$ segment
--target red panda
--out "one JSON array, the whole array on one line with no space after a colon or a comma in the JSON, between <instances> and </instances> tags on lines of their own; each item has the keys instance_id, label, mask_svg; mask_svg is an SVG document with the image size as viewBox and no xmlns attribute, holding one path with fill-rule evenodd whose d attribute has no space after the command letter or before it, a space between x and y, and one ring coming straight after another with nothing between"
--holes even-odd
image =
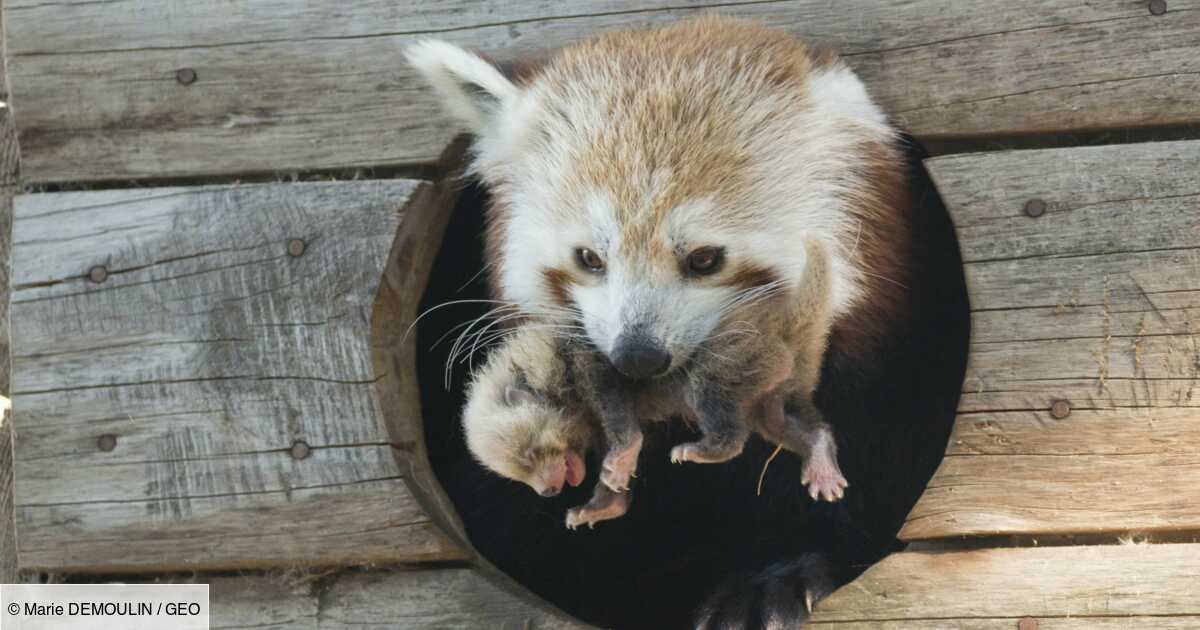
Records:
<instances>
[{"instance_id":1,"label":"red panda","mask_svg":"<svg viewBox=\"0 0 1200 630\"><path fill-rule=\"evenodd\" d=\"M601 35L568 47L511 78L479 56L444 42L424 41L408 49L409 62L437 89L445 108L474 134L469 171L486 185L492 197L485 238L485 256L493 295L548 325L580 326L589 344L628 378L653 381L685 373L714 337L731 331L722 311L740 292L777 283L794 290L807 275L804 239L818 240L828 253L831 277L827 372L875 384L861 375L903 335L909 322L914 253L908 220L913 200L903 142L852 71L833 54L812 50L785 32L733 18L706 17L662 27ZM702 616L706 627L725 617L720 589ZM774 585L780 571L813 573L812 566L799 561L766 568ZM878 435L906 435L907 425L882 425ZM823 580L807 575L806 593ZM838 382L839 392L854 391L853 383Z\"/></svg>"},{"instance_id":2,"label":"red panda","mask_svg":"<svg viewBox=\"0 0 1200 630\"><path fill-rule=\"evenodd\" d=\"M684 367L706 340L720 333L722 307L746 288L777 282L790 286L801 284L806 268L801 238L817 239L828 249L832 274L832 342L845 355L866 354L905 320L908 248L904 163L895 132L854 73L831 53L816 53L783 31L736 19L709 16L654 29L606 34L562 49L543 64L513 81L481 57L441 41L423 41L408 49L408 59L439 92L446 107L475 133L470 169L494 194L485 241L494 293L539 318L577 318L591 343L623 373L634 378L658 377Z\"/></svg>"}]
</instances>

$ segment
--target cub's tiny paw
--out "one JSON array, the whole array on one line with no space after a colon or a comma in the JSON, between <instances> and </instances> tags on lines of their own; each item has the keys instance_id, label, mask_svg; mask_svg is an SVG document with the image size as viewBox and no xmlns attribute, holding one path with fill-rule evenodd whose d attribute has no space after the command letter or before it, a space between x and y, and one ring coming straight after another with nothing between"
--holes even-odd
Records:
<instances>
[{"instance_id":1,"label":"cub's tiny paw","mask_svg":"<svg viewBox=\"0 0 1200 630\"><path fill-rule=\"evenodd\" d=\"M704 444L696 442L677 445L671 451L670 456L672 463L680 463L687 462L703 464L716 464L725 462L735 457L740 453L740 449L734 452L723 452L708 448Z\"/></svg>"},{"instance_id":2,"label":"cub's tiny paw","mask_svg":"<svg viewBox=\"0 0 1200 630\"><path fill-rule=\"evenodd\" d=\"M619 471L602 470L600 476L600 481L615 492L623 492L629 489L632 474Z\"/></svg>"},{"instance_id":3,"label":"cub's tiny paw","mask_svg":"<svg viewBox=\"0 0 1200 630\"><path fill-rule=\"evenodd\" d=\"M844 490L849 484L838 468L827 466L806 466L802 478L802 483L808 486L809 495L814 500L822 500L830 502L834 502L844 497Z\"/></svg>"},{"instance_id":4,"label":"cub's tiny paw","mask_svg":"<svg viewBox=\"0 0 1200 630\"><path fill-rule=\"evenodd\" d=\"M610 496L607 501L598 502L594 500L585 505L568 510L566 518L566 527L572 531L582 525L586 525L590 528L594 528L595 523L618 518L626 513L628 508L628 496L623 494Z\"/></svg>"},{"instance_id":5,"label":"cub's tiny paw","mask_svg":"<svg viewBox=\"0 0 1200 630\"><path fill-rule=\"evenodd\" d=\"M619 492L628 490L630 483L630 479L634 477L643 440L642 436L639 434L636 439L631 441L629 445L623 448L610 450L602 462L602 469L600 475L601 482L613 490Z\"/></svg>"}]
</instances>

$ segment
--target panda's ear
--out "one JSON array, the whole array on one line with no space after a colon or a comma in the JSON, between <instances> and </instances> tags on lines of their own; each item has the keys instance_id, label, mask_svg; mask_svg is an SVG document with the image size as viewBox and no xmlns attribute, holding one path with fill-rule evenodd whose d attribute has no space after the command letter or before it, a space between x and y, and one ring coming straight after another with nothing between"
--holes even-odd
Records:
<instances>
[{"instance_id":1,"label":"panda's ear","mask_svg":"<svg viewBox=\"0 0 1200 630\"><path fill-rule=\"evenodd\" d=\"M523 404L531 403L536 401L536 396L532 391L519 385L509 384L505 386L505 402L508 406L513 407Z\"/></svg>"},{"instance_id":2,"label":"panda's ear","mask_svg":"<svg viewBox=\"0 0 1200 630\"><path fill-rule=\"evenodd\" d=\"M519 88L507 78L493 65L479 56L459 47L440 40L423 40L409 46L405 52L408 62L434 87L441 97L445 108L469 126L470 130L479 135L494 125L493 117L519 95Z\"/></svg>"}]
</instances>

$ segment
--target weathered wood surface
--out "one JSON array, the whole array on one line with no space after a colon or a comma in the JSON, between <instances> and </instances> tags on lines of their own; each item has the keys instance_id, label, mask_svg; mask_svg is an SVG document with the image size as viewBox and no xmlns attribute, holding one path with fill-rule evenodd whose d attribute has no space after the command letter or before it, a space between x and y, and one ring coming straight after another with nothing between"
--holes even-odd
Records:
<instances>
[{"instance_id":1,"label":"weathered wood surface","mask_svg":"<svg viewBox=\"0 0 1200 630\"><path fill-rule=\"evenodd\" d=\"M1038 618L1038 630L1144 628L1200 628L1200 574L1200 544L1166 544L1044 548L1016 548L934 553L909 552L892 555L817 605L812 626L859 630L944 629L974 630L1015 628L1022 617Z\"/></svg>"},{"instance_id":2,"label":"weathered wood surface","mask_svg":"<svg viewBox=\"0 0 1200 630\"><path fill-rule=\"evenodd\" d=\"M253 576L212 578L204 581L210 584L211 622L213 630L241 628L335 629L356 628L485 628L521 630L532 628L540 630L581 630L586 627L558 614L551 614L523 603L467 568L429 569L431 570L350 572L310 581L298 578Z\"/></svg>"},{"instance_id":3,"label":"weathered wood surface","mask_svg":"<svg viewBox=\"0 0 1200 630\"><path fill-rule=\"evenodd\" d=\"M12 326L13 334L18 540L22 568L92 571L443 560L467 557L425 515L403 482L374 389L370 326L377 291L402 221L445 210L432 202L433 186L409 181L213 186L19 196L14 221ZM291 238L307 244L299 257L289 254ZM96 265L108 270L101 284L88 278ZM307 457L292 448L298 440L312 448Z\"/></svg>"},{"instance_id":4,"label":"weathered wood surface","mask_svg":"<svg viewBox=\"0 0 1200 630\"><path fill-rule=\"evenodd\" d=\"M225 577L196 580L209 583L210 625L212 630L226 630L255 628L289 630L293 628L307 630L317 628L319 603L317 595L318 583L297 578L253 576Z\"/></svg>"},{"instance_id":5,"label":"weathered wood surface","mask_svg":"<svg viewBox=\"0 0 1200 630\"><path fill-rule=\"evenodd\" d=\"M11 109L0 109L0 396L8 396L10 364L8 327L9 279L9 258L11 227L12 199L16 191L18 166L16 135L12 122ZM0 417L0 583L14 583L18 580L17 570L13 502L12 425ZM8 93L5 66L0 58L0 101L8 102ZM6 3L0 0L0 52L4 49L4 33L2 9Z\"/></svg>"},{"instance_id":6,"label":"weathered wood surface","mask_svg":"<svg viewBox=\"0 0 1200 630\"><path fill-rule=\"evenodd\" d=\"M556 613L549 613L521 602L468 568L430 569L432 570L348 572L309 582L272 577L212 578L210 582L211 621L213 630L241 628L294 628L303 629L484 628L502 630L581 630L586 627Z\"/></svg>"},{"instance_id":7,"label":"weathered wood surface","mask_svg":"<svg viewBox=\"0 0 1200 630\"><path fill-rule=\"evenodd\" d=\"M946 458L903 528L902 538L917 539L964 535L1074 533L1200 529L1200 178L1200 141L965 155L934 159L927 163L953 216L963 254L973 318L969 363L960 410ZM1040 218L1029 218L1022 208L1031 199L1042 199L1048 207ZM1059 400L1069 401L1070 415L1056 419L1050 409Z\"/></svg>"},{"instance_id":8,"label":"weathered wood surface","mask_svg":"<svg viewBox=\"0 0 1200 630\"><path fill-rule=\"evenodd\" d=\"M421 37L440 37L509 60L603 31L668 22L710 10L763 20L842 51L900 123L922 137L972 136L1190 123L1200 118L1200 0L1170 0L1166 14L1152 15L1145 2L1041 1L856 0L837 3L820 0L650 1L451 0L439 3L209 0L12 0L8 9L10 70L27 182L56 182L426 163L435 161L456 131L401 59L402 47ZM197 80L186 87L176 80L177 70L195 69Z\"/></svg>"},{"instance_id":9,"label":"weathered wood surface","mask_svg":"<svg viewBox=\"0 0 1200 630\"><path fill-rule=\"evenodd\" d=\"M507 591L497 587L473 571L465 569L353 574L339 579L322 594L319 628L419 628L442 627L517 629L533 628L582 630L587 627L571 620L560 613L548 613L523 602Z\"/></svg>"}]
</instances>

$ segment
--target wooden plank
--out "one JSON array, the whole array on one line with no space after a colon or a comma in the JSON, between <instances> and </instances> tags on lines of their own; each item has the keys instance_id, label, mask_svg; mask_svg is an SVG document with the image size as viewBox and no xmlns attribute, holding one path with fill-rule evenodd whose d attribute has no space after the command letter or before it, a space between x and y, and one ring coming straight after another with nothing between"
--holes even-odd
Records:
<instances>
[{"instance_id":1,"label":"wooden plank","mask_svg":"<svg viewBox=\"0 0 1200 630\"><path fill-rule=\"evenodd\" d=\"M318 580L305 580L287 576L273 577L256 576L212 578L209 582L213 629L254 628L297 628L313 630L336 630L350 628L487 628L519 630L534 628L541 630L582 630L587 627L560 613L547 611L522 601L465 567L427 570L390 570L342 573Z\"/></svg>"},{"instance_id":2,"label":"wooden plank","mask_svg":"<svg viewBox=\"0 0 1200 630\"><path fill-rule=\"evenodd\" d=\"M16 191L18 164L16 137L10 109L6 107L0 111L0 396L8 397L10 365L8 322L9 316L9 258L11 230L12 198ZM12 428L4 413L0 411L0 584L18 582L13 502L13 481ZM0 101L8 102L8 92L5 65L0 57ZM0 55L4 49L3 1L0 1Z\"/></svg>"},{"instance_id":3,"label":"wooden plank","mask_svg":"<svg viewBox=\"0 0 1200 630\"><path fill-rule=\"evenodd\" d=\"M10 69L28 182L44 182L201 175L436 162L456 131L427 90L400 59L403 47L421 37L438 37L483 50L504 62L603 31L665 23L709 10L763 20L843 52L887 110L918 136L934 138L1192 123L1200 117L1200 0L1172 0L1165 15L1152 15L1144 2L1040 1L851 0L837 4L819 0L651 1L450 0L436 3L357 2L352 9L326 1L126 0L12 1L8 9ZM194 68L198 79L187 87L176 81L176 70Z\"/></svg>"},{"instance_id":4,"label":"wooden plank","mask_svg":"<svg viewBox=\"0 0 1200 630\"><path fill-rule=\"evenodd\" d=\"M316 592L317 582L286 576L271 577L257 576L225 577L196 580L209 583L210 617L211 630L259 629L302 630L315 630L318 626L319 599Z\"/></svg>"},{"instance_id":5,"label":"wooden plank","mask_svg":"<svg viewBox=\"0 0 1200 630\"><path fill-rule=\"evenodd\" d=\"M1200 599L1195 596L1200 582L1195 569L1200 565L1200 545L1193 544L1041 548L1017 548L938 553L910 552L891 555L817 605L811 627L910 629L949 628L968 630L1000 628L1011 630L1022 617L1038 618L1040 630L1096 628L1196 628L1200 622Z\"/></svg>"},{"instance_id":6,"label":"wooden plank","mask_svg":"<svg viewBox=\"0 0 1200 630\"><path fill-rule=\"evenodd\" d=\"M961 535L1101 533L1200 529L1200 502L1190 488L1200 488L1200 258L1200 181L1179 174L1200 172L1200 141L965 155L927 162L955 221L965 265L973 322L969 362L960 409L947 457L900 533L907 540ZM1044 215L1033 219L1022 210L1029 199L1042 199L1048 207ZM1058 400L1069 401L1070 415L1055 417L1050 407Z\"/></svg>"},{"instance_id":7,"label":"wooden plank","mask_svg":"<svg viewBox=\"0 0 1200 630\"><path fill-rule=\"evenodd\" d=\"M432 186L399 180L218 186L61 193L18 197L15 214L13 260L13 336L18 538L21 567L68 571L113 571L250 567L277 564L332 564L460 559L466 557L426 516L406 486L382 420L371 359L370 320L378 288L402 223L411 217L445 210L431 205ZM303 251L289 249L293 238L303 240Z\"/></svg>"},{"instance_id":8,"label":"wooden plank","mask_svg":"<svg viewBox=\"0 0 1200 630\"><path fill-rule=\"evenodd\" d=\"M14 521L12 447L12 429L7 417L7 412L1 412L0 417L0 583L16 583L18 579L18 572Z\"/></svg>"},{"instance_id":9,"label":"wooden plank","mask_svg":"<svg viewBox=\"0 0 1200 630\"><path fill-rule=\"evenodd\" d=\"M522 630L526 628L574 630L582 630L587 627L561 613L544 610L520 600L470 569L449 569L434 571L407 571L349 574L337 580L323 593L319 627L339 630L373 628L383 630L393 628L488 628Z\"/></svg>"}]
</instances>

